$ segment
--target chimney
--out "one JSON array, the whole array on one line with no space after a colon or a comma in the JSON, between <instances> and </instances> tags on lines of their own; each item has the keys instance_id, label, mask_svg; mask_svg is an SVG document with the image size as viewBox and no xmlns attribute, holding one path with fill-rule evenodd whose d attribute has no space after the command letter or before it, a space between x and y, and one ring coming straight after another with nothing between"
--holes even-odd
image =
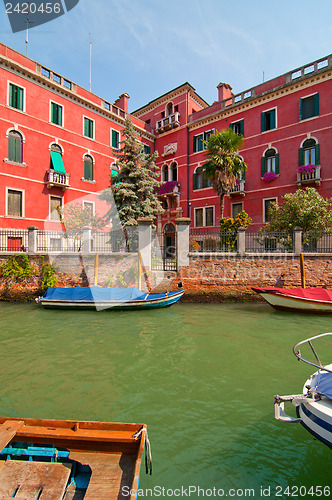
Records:
<instances>
[{"instance_id":1,"label":"chimney","mask_svg":"<svg viewBox=\"0 0 332 500\"><path fill-rule=\"evenodd\" d=\"M128 113L128 102L130 97L127 93L123 93L125 94L120 95L118 99L116 100L114 104L121 109L127 113Z\"/></svg>"},{"instance_id":2,"label":"chimney","mask_svg":"<svg viewBox=\"0 0 332 500\"><path fill-rule=\"evenodd\" d=\"M217 87L218 91L218 100L219 102L223 100L231 98L233 95L232 91L231 93L232 88L229 84L223 83L219 83Z\"/></svg>"}]
</instances>

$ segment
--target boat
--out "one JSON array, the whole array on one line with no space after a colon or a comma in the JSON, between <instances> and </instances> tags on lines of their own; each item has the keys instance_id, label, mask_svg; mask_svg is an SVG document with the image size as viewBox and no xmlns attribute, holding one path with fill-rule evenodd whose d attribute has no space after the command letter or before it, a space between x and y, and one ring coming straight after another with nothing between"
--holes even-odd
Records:
<instances>
[{"instance_id":1,"label":"boat","mask_svg":"<svg viewBox=\"0 0 332 500\"><path fill-rule=\"evenodd\" d=\"M332 364L324 365L321 362L313 345L313 341L327 337L331 339L332 333L326 333L301 341L293 347L293 351L296 357L302 361L319 369L304 383L302 394L285 396L275 396L275 418L285 422L299 422L314 436L332 449ZM308 361L302 357L299 346L307 343L311 349L315 358L315 362ZM285 413L285 403L290 402L296 407L296 412L297 418L291 417Z\"/></svg>"},{"instance_id":2,"label":"boat","mask_svg":"<svg viewBox=\"0 0 332 500\"><path fill-rule=\"evenodd\" d=\"M332 291L324 288L295 288L289 289L273 287L265 287L261 288L255 287L251 288L268 302L275 310L281 310L306 313L327 314L332 314Z\"/></svg>"},{"instance_id":3,"label":"boat","mask_svg":"<svg viewBox=\"0 0 332 500\"><path fill-rule=\"evenodd\" d=\"M146 425L140 424L61 420L45 420L41 419L0 417L0 498L20 498L26 500L92 500L127 498L134 500L138 489L141 462L144 446L146 451L146 473L153 472Z\"/></svg>"},{"instance_id":4,"label":"boat","mask_svg":"<svg viewBox=\"0 0 332 500\"><path fill-rule=\"evenodd\" d=\"M104 288L96 286L90 287L73 287L69 288L61 287L52 287L48 289L43 296L36 298L36 302L47 308L74 308L95 309L99 310L111 308L114 309L142 309L167 307L177 302L183 296L184 290L173 291L161 293L144 293L136 287L123 288Z\"/></svg>"}]
</instances>

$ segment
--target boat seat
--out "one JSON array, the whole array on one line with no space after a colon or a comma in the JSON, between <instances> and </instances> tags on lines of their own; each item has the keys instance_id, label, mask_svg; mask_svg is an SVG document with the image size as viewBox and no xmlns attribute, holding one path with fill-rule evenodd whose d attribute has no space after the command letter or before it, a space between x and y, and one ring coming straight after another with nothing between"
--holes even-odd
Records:
<instances>
[{"instance_id":1,"label":"boat seat","mask_svg":"<svg viewBox=\"0 0 332 500\"><path fill-rule=\"evenodd\" d=\"M4 464L0 471L0 500L8 500L13 498L17 500L61 500L65 492L71 471L71 465L69 464L7 460Z\"/></svg>"}]
</instances>

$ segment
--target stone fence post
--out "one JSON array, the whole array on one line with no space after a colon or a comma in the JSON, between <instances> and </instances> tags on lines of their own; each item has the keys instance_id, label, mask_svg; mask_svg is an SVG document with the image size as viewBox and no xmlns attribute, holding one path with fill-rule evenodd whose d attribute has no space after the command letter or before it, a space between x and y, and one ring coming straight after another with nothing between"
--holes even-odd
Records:
<instances>
[{"instance_id":1,"label":"stone fence post","mask_svg":"<svg viewBox=\"0 0 332 500\"><path fill-rule=\"evenodd\" d=\"M245 233L246 229L244 227L240 227L238 228L237 239L237 251L239 255L244 255L246 250L245 245Z\"/></svg>"},{"instance_id":2,"label":"stone fence post","mask_svg":"<svg viewBox=\"0 0 332 500\"><path fill-rule=\"evenodd\" d=\"M138 248L141 258L141 264L148 272L151 268L152 242L152 229L153 219L147 218L140 218L137 220L138 224Z\"/></svg>"},{"instance_id":3,"label":"stone fence post","mask_svg":"<svg viewBox=\"0 0 332 500\"><path fill-rule=\"evenodd\" d=\"M296 227L295 226L293 235L294 237L294 251L295 255L300 255L302 252L302 230L300 227Z\"/></svg>"},{"instance_id":4,"label":"stone fence post","mask_svg":"<svg viewBox=\"0 0 332 500\"><path fill-rule=\"evenodd\" d=\"M29 226L28 229L28 253L37 253L37 234L38 228L34 226Z\"/></svg>"},{"instance_id":5,"label":"stone fence post","mask_svg":"<svg viewBox=\"0 0 332 500\"><path fill-rule=\"evenodd\" d=\"M178 218L175 220L177 228L177 254L178 268L189 266L189 234L190 234L189 230L191 219L189 218Z\"/></svg>"},{"instance_id":6,"label":"stone fence post","mask_svg":"<svg viewBox=\"0 0 332 500\"><path fill-rule=\"evenodd\" d=\"M83 254L89 254L91 251L91 243L92 239L91 228L87 226L83 228L82 243L82 250Z\"/></svg>"}]
</instances>

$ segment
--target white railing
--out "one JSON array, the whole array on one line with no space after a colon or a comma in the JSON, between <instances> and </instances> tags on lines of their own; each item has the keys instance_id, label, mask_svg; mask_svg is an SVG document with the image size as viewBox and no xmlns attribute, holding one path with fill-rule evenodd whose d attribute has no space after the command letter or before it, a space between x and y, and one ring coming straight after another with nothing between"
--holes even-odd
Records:
<instances>
[{"instance_id":1,"label":"white railing","mask_svg":"<svg viewBox=\"0 0 332 500\"><path fill-rule=\"evenodd\" d=\"M313 171L309 172L305 172L301 173L302 172L297 172L297 181L296 183L300 185L300 184L313 183L320 184L321 180L320 173L321 168L320 166L316 166L316 167Z\"/></svg>"},{"instance_id":2,"label":"white railing","mask_svg":"<svg viewBox=\"0 0 332 500\"><path fill-rule=\"evenodd\" d=\"M180 116L179 112L176 112L158 121L156 125L156 129L157 131L174 127L179 126L180 124L179 118Z\"/></svg>"},{"instance_id":3,"label":"white railing","mask_svg":"<svg viewBox=\"0 0 332 500\"><path fill-rule=\"evenodd\" d=\"M48 188L55 187L60 187L64 190L70 187L69 180L69 174L64 174L57 172L53 169L49 169L47 172L47 186Z\"/></svg>"},{"instance_id":4,"label":"white railing","mask_svg":"<svg viewBox=\"0 0 332 500\"><path fill-rule=\"evenodd\" d=\"M240 180L234 187L230 192L230 194L240 194L244 195L245 193L245 180Z\"/></svg>"}]
</instances>

